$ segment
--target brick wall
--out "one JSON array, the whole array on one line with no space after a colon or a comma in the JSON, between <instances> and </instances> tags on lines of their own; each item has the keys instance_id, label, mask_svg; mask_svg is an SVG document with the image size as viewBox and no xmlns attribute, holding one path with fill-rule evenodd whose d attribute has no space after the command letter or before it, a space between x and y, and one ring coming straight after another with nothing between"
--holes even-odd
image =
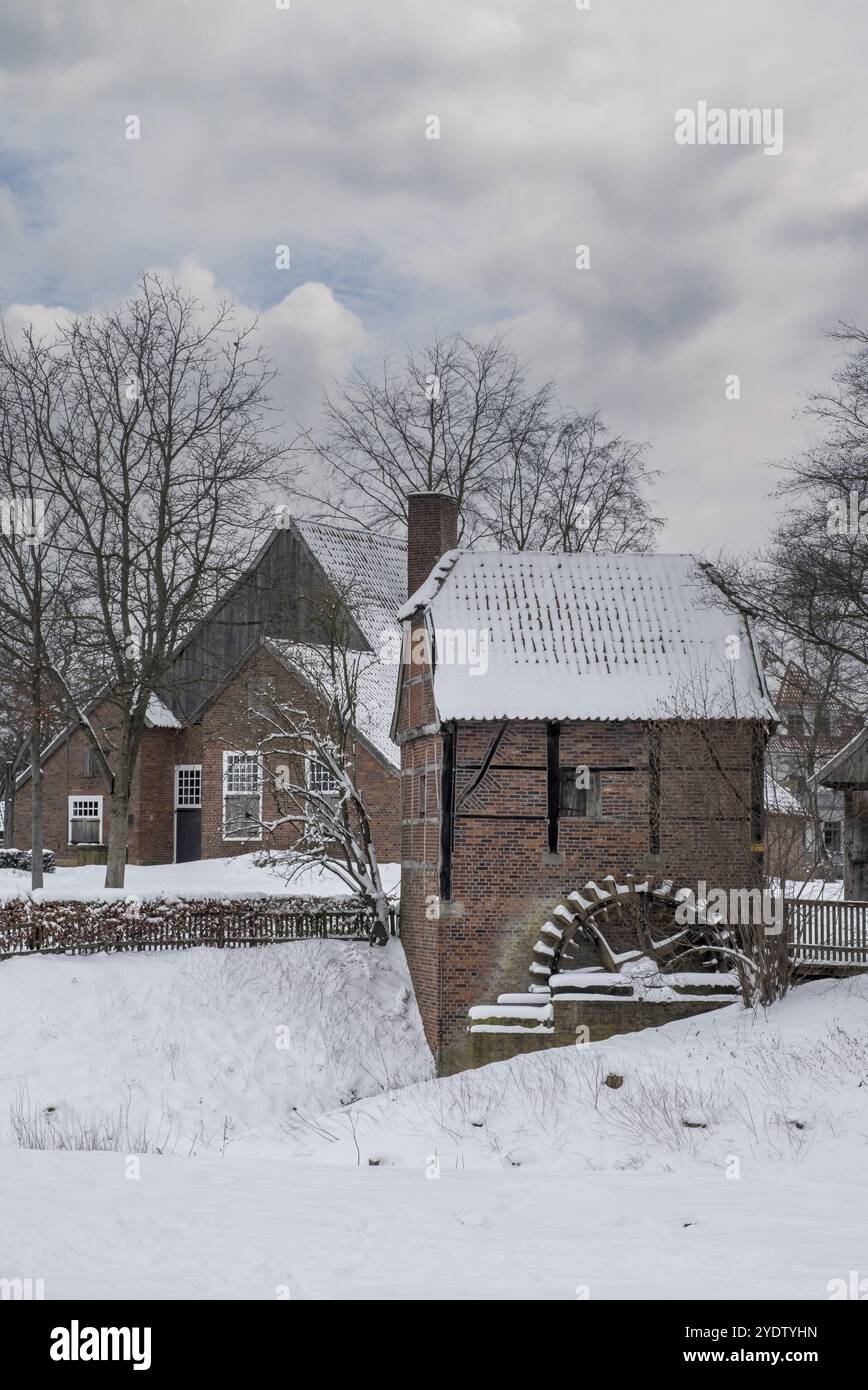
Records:
<instances>
[{"instance_id":1,"label":"brick wall","mask_svg":"<svg viewBox=\"0 0 868 1390\"><path fill-rule=\"evenodd\" d=\"M445 943L439 897L440 809L443 742L440 732L430 732L437 726L429 663L418 659L425 648L413 640L424 628L424 620L419 616L410 622L409 660L402 666L397 725L402 758L401 791L401 931L418 1003L430 1045L435 1047L440 1013L441 956Z\"/></svg>"},{"instance_id":2,"label":"brick wall","mask_svg":"<svg viewBox=\"0 0 868 1390\"><path fill-rule=\"evenodd\" d=\"M264 726L250 706L249 680L272 680L277 700L302 707L310 700L306 691L268 651L261 648L222 692L194 727L186 731L187 756L177 761L201 762L203 783L202 852L203 858L250 852L261 844L281 849L293 847L301 827L292 821L283 825L259 842L224 840L222 786L224 752L256 748ZM400 772L370 752L360 739L355 746L356 777L371 819L379 860L384 863L398 861L400 846ZM263 819L277 819L281 812L268 778L263 786ZM272 761L293 764L292 758L278 756ZM296 764L291 774L294 780L301 775Z\"/></svg>"},{"instance_id":3,"label":"brick wall","mask_svg":"<svg viewBox=\"0 0 868 1390\"><path fill-rule=\"evenodd\" d=\"M576 1027L581 1026L588 1028L588 1042L602 1041L612 1037L678 1021L727 1006L718 1002L690 1000L673 1000L657 1003L613 999L609 1001L584 1001L568 1007L561 1003L555 1011L555 1031L546 1035L528 1030L524 1034L466 1033L462 1039L457 1039L444 1055L440 1074L449 1074L469 1067L475 1068L522 1053L560 1046L576 1046ZM630 1085L629 1075L624 1081Z\"/></svg>"},{"instance_id":4,"label":"brick wall","mask_svg":"<svg viewBox=\"0 0 868 1390\"><path fill-rule=\"evenodd\" d=\"M130 791L129 861L135 863L164 862L172 858L171 794L171 766L173 733L169 730L147 730ZM75 728L43 765L44 813L44 844L55 852L59 864L76 863L79 852L69 845L69 797L101 797L103 801L103 843L108 833L109 797L99 769L88 776L86 759L91 742L83 730ZM17 791L15 837L20 846L29 846L31 839L31 789L29 779ZM116 741L118 730L117 712L107 700L91 714L90 719L104 747L110 747Z\"/></svg>"}]
</instances>

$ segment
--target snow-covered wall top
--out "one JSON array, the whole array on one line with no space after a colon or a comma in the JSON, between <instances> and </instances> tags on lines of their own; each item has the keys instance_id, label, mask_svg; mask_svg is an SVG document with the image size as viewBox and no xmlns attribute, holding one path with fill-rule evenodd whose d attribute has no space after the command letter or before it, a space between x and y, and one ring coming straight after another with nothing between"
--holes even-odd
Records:
<instances>
[{"instance_id":1,"label":"snow-covered wall top","mask_svg":"<svg viewBox=\"0 0 868 1390\"><path fill-rule=\"evenodd\" d=\"M464 552L450 555L426 587L403 608L402 617L424 608L435 634L435 697L440 719L525 719L776 718L745 617L726 607L690 555L563 555Z\"/></svg>"}]
</instances>

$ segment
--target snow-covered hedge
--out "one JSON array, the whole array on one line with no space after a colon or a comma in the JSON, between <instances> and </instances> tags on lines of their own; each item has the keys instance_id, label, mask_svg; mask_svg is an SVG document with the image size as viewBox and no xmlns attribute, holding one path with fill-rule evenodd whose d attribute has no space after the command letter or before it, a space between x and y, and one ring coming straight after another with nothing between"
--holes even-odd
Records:
<instances>
[{"instance_id":1,"label":"snow-covered hedge","mask_svg":"<svg viewBox=\"0 0 868 1390\"><path fill-rule=\"evenodd\" d=\"M0 869L11 869L30 870L32 861L32 851L10 847L8 848L0 848ZM53 872L55 868L55 855L53 850L44 849L42 853L43 863L43 871L47 873Z\"/></svg>"},{"instance_id":2,"label":"snow-covered hedge","mask_svg":"<svg viewBox=\"0 0 868 1390\"><path fill-rule=\"evenodd\" d=\"M371 913L355 898L295 897L247 900L219 899L145 901L132 896L116 901L55 900L29 896L0 903L0 956L38 951L78 951L144 949L176 949L200 945L241 946L320 937L366 938L371 925Z\"/></svg>"}]
</instances>

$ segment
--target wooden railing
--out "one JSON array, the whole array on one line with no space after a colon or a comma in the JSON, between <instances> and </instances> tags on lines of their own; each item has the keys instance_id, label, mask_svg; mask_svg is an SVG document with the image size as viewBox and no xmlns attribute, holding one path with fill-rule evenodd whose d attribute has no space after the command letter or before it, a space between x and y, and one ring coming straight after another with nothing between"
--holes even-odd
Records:
<instances>
[{"instance_id":1,"label":"wooden railing","mask_svg":"<svg viewBox=\"0 0 868 1390\"><path fill-rule=\"evenodd\" d=\"M94 903L49 900L41 903L12 901L0 909L0 959L31 954L171 950L203 946L226 948L248 947L319 938L367 940L373 921L371 913L363 907L321 909L265 900L251 901L182 901L134 904ZM390 910L390 934L399 935L398 911Z\"/></svg>"},{"instance_id":2,"label":"wooden railing","mask_svg":"<svg viewBox=\"0 0 868 1390\"><path fill-rule=\"evenodd\" d=\"M801 968L846 967L868 969L868 902L787 898L784 919L794 965Z\"/></svg>"}]
</instances>

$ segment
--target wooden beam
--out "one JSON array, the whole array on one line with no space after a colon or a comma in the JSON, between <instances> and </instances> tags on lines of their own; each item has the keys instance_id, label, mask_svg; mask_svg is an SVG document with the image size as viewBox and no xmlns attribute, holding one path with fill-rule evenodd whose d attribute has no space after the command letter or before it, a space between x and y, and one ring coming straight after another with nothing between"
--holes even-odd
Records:
<instances>
[{"instance_id":1,"label":"wooden beam","mask_svg":"<svg viewBox=\"0 0 868 1390\"><path fill-rule=\"evenodd\" d=\"M455 761L456 729L454 721L443 726L443 753L441 777L440 869L439 884L440 901L450 901L452 897L452 863L454 840Z\"/></svg>"},{"instance_id":2,"label":"wooden beam","mask_svg":"<svg viewBox=\"0 0 868 1390\"><path fill-rule=\"evenodd\" d=\"M558 847L560 791L560 764L559 760L560 726L555 722L548 722L547 727L547 801L548 823L548 851L556 854Z\"/></svg>"}]
</instances>

